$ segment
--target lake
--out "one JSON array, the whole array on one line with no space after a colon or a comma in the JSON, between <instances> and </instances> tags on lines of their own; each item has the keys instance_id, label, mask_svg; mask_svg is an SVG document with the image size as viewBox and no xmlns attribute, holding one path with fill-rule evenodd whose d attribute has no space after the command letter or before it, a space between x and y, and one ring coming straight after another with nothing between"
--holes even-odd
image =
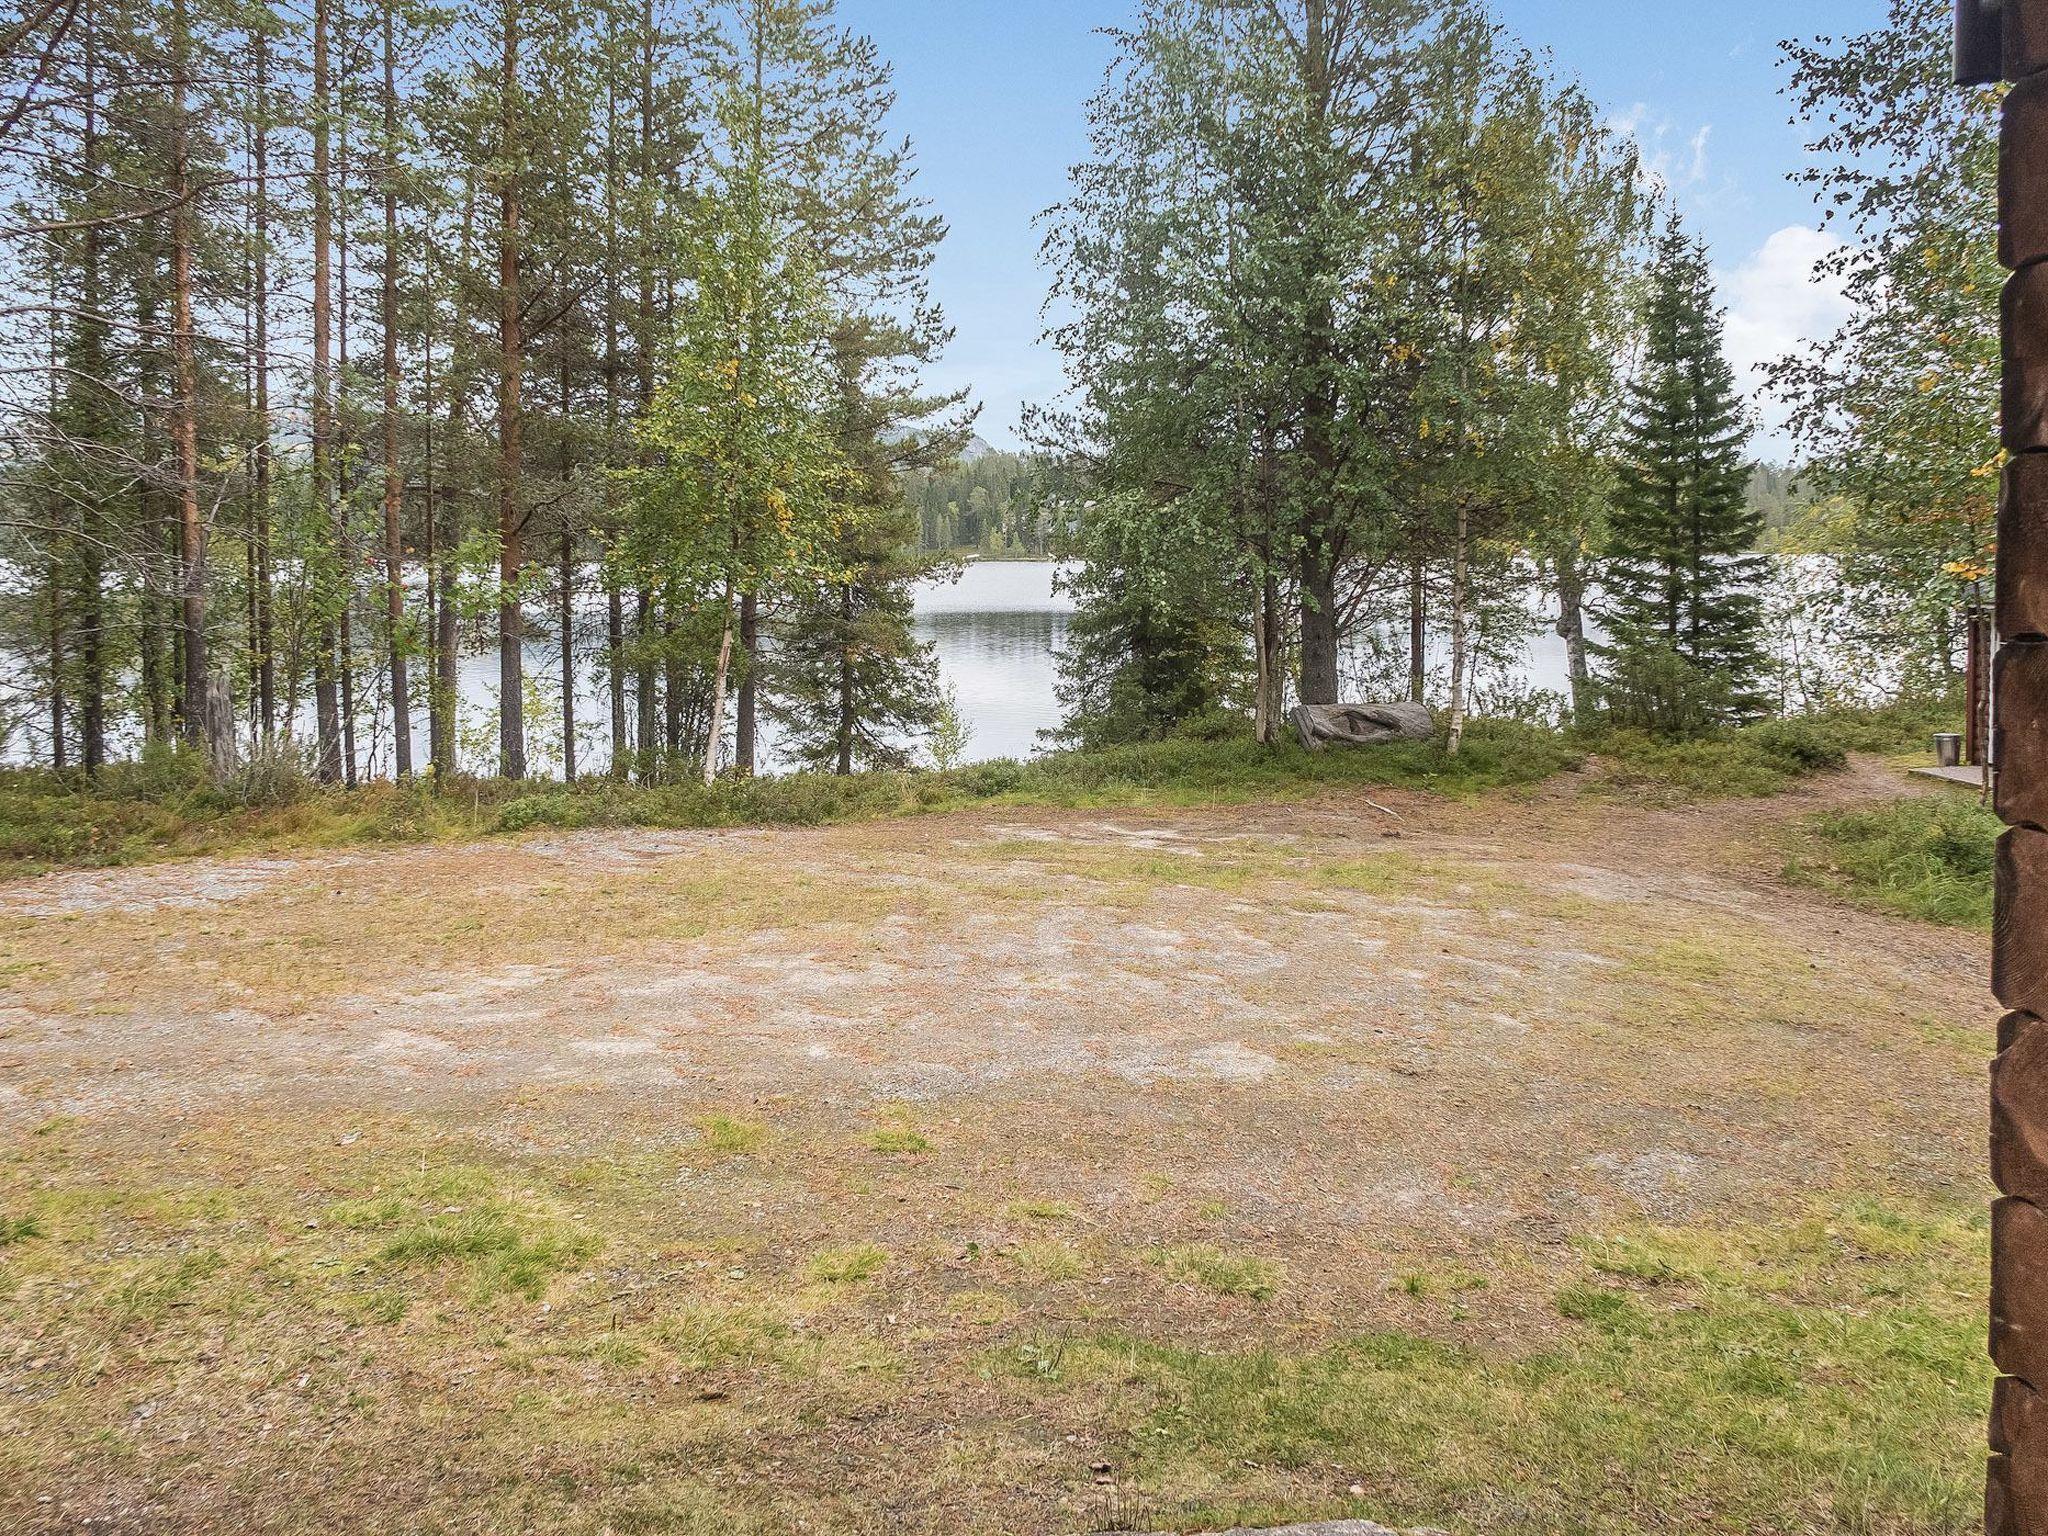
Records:
<instances>
[{"instance_id":1,"label":"lake","mask_svg":"<svg viewBox=\"0 0 2048 1536\"><path fill-rule=\"evenodd\" d=\"M1057 663L1074 610L1072 600L1055 591L1058 564L1047 561L969 563L954 580L923 583L916 592L915 630L934 650L943 686L951 690L968 735L963 761L1029 757L1061 723ZM1539 693L1564 694L1568 689L1564 648L1543 611L1543 597L1531 583L1525 622L1497 640L1475 686L1476 701L1483 709ZM609 763L609 705L600 664L604 613L592 579L579 606L578 724L579 768L597 773ZM496 655L487 648L463 656L458 669L464 766L488 773L495 754ZM537 775L560 773L559 648L543 630L526 646L526 668L540 696L529 717L531 762ZM1389 667L1405 679L1405 633L1388 633L1352 649L1346 664L1347 698L1397 697L1406 683L1385 680ZM359 754L376 774L390 771L388 709L363 698ZM1777 594L1827 581L1809 562L1786 562L1772 588L1774 614L1782 618L1803 605L1779 603ZM46 748L26 730L0 743L0 762L40 761ZM1441 694L1448 672L1448 640L1433 629L1430 661L1433 695ZM775 752L773 724L762 719L763 767L770 772L789 766ZM1794 647L1817 657L1830 641L1824 619ZM415 724L416 751L424 752L427 730L423 700ZM311 704L303 700L297 724L302 738L312 735ZM1376 670L1369 659L1376 648L1384 656L1378 684L1362 681ZM1885 679L1867 660L1863 664L1874 687ZM133 749L125 736L114 743L117 752ZM361 679L368 690L379 687L372 674ZM1782 650L1786 635L1777 631L1771 638Z\"/></svg>"}]
</instances>

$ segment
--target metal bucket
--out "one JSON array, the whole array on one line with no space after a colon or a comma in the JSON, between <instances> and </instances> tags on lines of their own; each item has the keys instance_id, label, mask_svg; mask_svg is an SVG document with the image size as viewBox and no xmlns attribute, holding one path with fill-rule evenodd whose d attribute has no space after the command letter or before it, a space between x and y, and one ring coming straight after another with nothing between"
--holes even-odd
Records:
<instances>
[{"instance_id":1,"label":"metal bucket","mask_svg":"<svg viewBox=\"0 0 2048 1536\"><path fill-rule=\"evenodd\" d=\"M1964 737L1959 733L1937 733L1934 738L1935 752L1938 766L1945 768L1955 768L1961 765Z\"/></svg>"}]
</instances>

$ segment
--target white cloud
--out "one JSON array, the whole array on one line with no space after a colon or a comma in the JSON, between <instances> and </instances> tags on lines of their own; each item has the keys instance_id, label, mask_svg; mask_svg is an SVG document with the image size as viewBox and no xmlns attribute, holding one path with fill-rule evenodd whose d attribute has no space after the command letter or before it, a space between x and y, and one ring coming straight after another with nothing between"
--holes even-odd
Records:
<instances>
[{"instance_id":1,"label":"white cloud","mask_svg":"<svg viewBox=\"0 0 2048 1536\"><path fill-rule=\"evenodd\" d=\"M1648 104L1637 102L1609 116L1606 126L1612 134L1634 141L1640 157L1642 183L1652 191L1663 193L1700 187L1708 182L1710 166L1708 151L1713 125L1705 124L1690 133L1683 133L1670 118L1653 118Z\"/></svg>"},{"instance_id":2,"label":"white cloud","mask_svg":"<svg viewBox=\"0 0 2048 1536\"><path fill-rule=\"evenodd\" d=\"M1784 434L1784 407L1767 397L1761 367L1832 334L1852 309L1838 279L1815 271L1819 262L1841 248L1842 241L1820 229L1794 225L1776 231L1744 262L1716 273L1722 299L1727 308L1726 352L1739 382L1755 404L1763 429L1754 448L1762 456L1783 458L1791 447Z\"/></svg>"}]
</instances>

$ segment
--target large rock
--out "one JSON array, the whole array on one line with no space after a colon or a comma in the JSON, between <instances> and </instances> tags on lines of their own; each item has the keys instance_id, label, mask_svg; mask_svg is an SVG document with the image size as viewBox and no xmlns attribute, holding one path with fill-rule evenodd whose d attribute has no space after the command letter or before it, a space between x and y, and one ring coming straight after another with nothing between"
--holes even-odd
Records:
<instances>
[{"instance_id":1,"label":"large rock","mask_svg":"<svg viewBox=\"0 0 2048 1536\"><path fill-rule=\"evenodd\" d=\"M1322 752L1332 745L1369 746L1407 740L1431 740L1436 728L1432 712L1423 704L1405 703L1297 707L1291 716L1304 746L1312 752Z\"/></svg>"}]
</instances>

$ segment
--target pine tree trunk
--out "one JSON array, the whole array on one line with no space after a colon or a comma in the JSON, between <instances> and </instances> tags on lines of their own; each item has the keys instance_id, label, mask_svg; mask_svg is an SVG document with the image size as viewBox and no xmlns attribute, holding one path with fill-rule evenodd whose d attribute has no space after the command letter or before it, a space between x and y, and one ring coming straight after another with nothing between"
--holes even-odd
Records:
<instances>
[{"instance_id":1,"label":"pine tree trunk","mask_svg":"<svg viewBox=\"0 0 2048 1536\"><path fill-rule=\"evenodd\" d=\"M68 722L65 678L67 665L65 615L63 597L64 572L62 559L53 553L48 569L49 623L48 627L50 688L49 713L52 768L61 774L68 766L67 745Z\"/></svg>"},{"instance_id":2,"label":"pine tree trunk","mask_svg":"<svg viewBox=\"0 0 2048 1536\"><path fill-rule=\"evenodd\" d=\"M565 782L573 783L577 778L574 645L574 594L573 531L565 521L560 533L559 565L560 585L561 675Z\"/></svg>"},{"instance_id":3,"label":"pine tree trunk","mask_svg":"<svg viewBox=\"0 0 2048 1536\"><path fill-rule=\"evenodd\" d=\"M259 31L255 40L256 87L259 117L254 130L254 319L255 327L254 392L255 440L252 461L254 515L252 532L254 628L256 659L256 704L260 742L266 750L274 744L277 712L273 574L272 448L269 409L269 334L268 37Z\"/></svg>"},{"instance_id":4,"label":"pine tree trunk","mask_svg":"<svg viewBox=\"0 0 2048 1536\"><path fill-rule=\"evenodd\" d=\"M316 515L330 525L337 514L333 475L332 281L331 264L332 227L331 144L330 0L313 0L312 258L313 268L312 316L313 344L310 438L312 486ZM314 594L320 615L314 653L317 772L323 783L337 784L343 778L340 703L335 667L339 642L334 616L334 591ZM345 554L338 541L332 552L336 567L345 566ZM341 582L345 573L337 568L333 578Z\"/></svg>"},{"instance_id":5,"label":"pine tree trunk","mask_svg":"<svg viewBox=\"0 0 2048 1536\"><path fill-rule=\"evenodd\" d=\"M383 0L381 16L383 81L383 210L384 244L381 301L383 384L382 415L384 556L386 583L386 643L393 725L394 767L397 778L407 780L413 775L411 709L404 630L405 622L402 513L404 490L399 461L398 428L399 359L398 336L398 285L399 239L396 184L397 102L395 79L393 0Z\"/></svg>"},{"instance_id":6,"label":"pine tree trunk","mask_svg":"<svg viewBox=\"0 0 2048 1536\"><path fill-rule=\"evenodd\" d=\"M749 592L740 597L739 629L740 671L737 705L735 768L741 776L752 776L756 770L757 732L757 696L758 602L756 594Z\"/></svg>"},{"instance_id":7,"label":"pine tree trunk","mask_svg":"<svg viewBox=\"0 0 2048 1536\"><path fill-rule=\"evenodd\" d=\"M526 774L523 713L522 614L517 590L522 566L520 498L523 350L523 319L520 296L520 186L515 164L522 129L518 120L519 22L518 0L505 0L501 65L499 276L500 294L499 429L499 601L500 773L505 779L522 780Z\"/></svg>"},{"instance_id":8,"label":"pine tree trunk","mask_svg":"<svg viewBox=\"0 0 2048 1536\"><path fill-rule=\"evenodd\" d=\"M1409 701L1419 704L1426 702L1427 680L1427 645L1428 601L1425 562L1419 553L1412 559L1409 575Z\"/></svg>"},{"instance_id":9,"label":"pine tree trunk","mask_svg":"<svg viewBox=\"0 0 2048 1536\"><path fill-rule=\"evenodd\" d=\"M172 15L175 82L170 130L174 206L171 219L174 365L177 391L173 420L178 489L185 741L207 751L216 764L233 757L233 743L207 739L212 713L204 707L209 681L207 638L207 537L198 499L198 381L194 331L192 201L190 166L190 111L186 76L189 66L189 34L185 0L174 0Z\"/></svg>"},{"instance_id":10,"label":"pine tree trunk","mask_svg":"<svg viewBox=\"0 0 2048 1536\"><path fill-rule=\"evenodd\" d=\"M1299 560L1302 591L1300 698L1306 705L1333 705L1339 703L1339 654L1335 556L1321 530L1312 531Z\"/></svg>"},{"instance_id":11,"label":"pine tree trunk","mask_svg":"<svg viewBox=\"0 0 2048 1536\"><path fill-rule=\"evenodd\" d=\"M105 761L104 576L102 550L107 514L96 482L82 504L81 521L85 535L79 551L79 637L80 743L82 763L88 776L97 776ZM105 367L107 334L103 318L105 301L99 225L93 221L84 230L81 243L81 289L84 312L80 326L88 368ZM97 104L96 8L88 1L82 9L84 74L82 100L81 162L86 185L93 186L99 174L99 138ZM95 409L94 422L105 422L104 411Z\"/></svg>"},{"instance_id":12,"label":"pine tree trunk","mask_svg":"<svg viewBox=\"0 0 2048 1536\"><path fill-rule=\"evenodd\" d=\"M654 658L656 637L652 593L644 586L635 593L635 644L637 659L635 678L635 738L640 782L650 782L654 773L658 749L656 733L657 688Z\"/></svg>"},{"instance_id":13,"label":"pine tree trunk","mask_svg":"<svg viewBox=\"0 0 2048 1536\"><path fill-rule=\"evenodd\" d=\"M350 445L351 414L348 409L350 315L348 266L352 225L348 196L350 184L350 118L344 106L339 127L336 179L340 200L336 237L336 398L337 494L334 534L340 576L337 665L344 781L351 789L358 783L359 764L356 730L355 647L353 639L355 564L350 516L353 505ZM349 0L337 0L339 32L344 41L348 38Z\"/></svg>"},{"instance_id":14,"label":"pine tree trunk","mask_svg":"<svg viewBox=\"0 0 2048 1536\"><path fill-rule=\"evenodd\" d=\"M841 585L841 630L836 771L841 776L851 776L855 743L857 696L854 639L854 590L850 582Z\"/></svg>"},{"instance_id":15,"label":"pine tree trunk","mask_svg":"<svg viewBox=\"0 0 2048 1536\"><path fill-rule=\"evenodd\" d=\"M1447 750L1452 757L1459 755L1466 721L1466 698L1469 657L1469 625L1468 604L1470 519L1468 506L1461 495L1458 507L1453 570L1451 626L1452 649L1451 680Z\"/></svg>"},{"instance_id":16,"label":"pine tree trunk","mask_svg":"<svg viewBox=\"0 0 2048 1536\"><path fill-rule=\"evenodd\" d=\"M654 8L652 0L642 0L639 37L637 179L638 228L634 256L637 292L633 326L638 404L643 418L652 406L655 389L655 247L653 229ZM636 737L643 783L655 776L660 753L656 733L657 713L656 630L653 594L643 582L636 593L636 648L639 656L635 682ZM666 707L668 744L673 750L679 727L675 668L672 658L666 670L669 696Z\"/></svg>"},{"instance_id":17,"label":"pine tree trunk","mask_svg":"<svg viewBox=\"0 0 2048 1536\"><path fill-rule=\"evenodd\" d=\"M436 602L436 678L433 693L439 736L434 750L436 776L446 779L456 770L456 738L459 691L460 636L455 561L445 552L441 561ZM451 552L460 540L455 498L452 489L444 488L440 497L443 521L442 548Z\"/></svg>"}]
</instances>

